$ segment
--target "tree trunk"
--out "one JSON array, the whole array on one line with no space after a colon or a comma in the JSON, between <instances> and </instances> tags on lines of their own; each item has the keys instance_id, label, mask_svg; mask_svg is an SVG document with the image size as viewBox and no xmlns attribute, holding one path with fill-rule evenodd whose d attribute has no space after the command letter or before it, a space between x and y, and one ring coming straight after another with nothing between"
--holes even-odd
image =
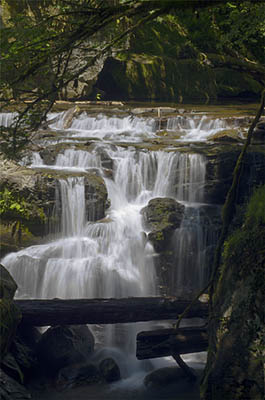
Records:
<instances>
[{"instance_id":1,"label":"tree trunk","mask_svg":"<svg viewBox=\"0 0 265 400\"><path fill-rule=\"evenodd\" d=\"M153 297L141 298L143 297L127 298L115 299L111 298L107 299L85 299L63 300L58 299L48 300L15 300L16 305L21 309L22 315L22 323L35 326L61 325L68 324L107 324L159 320L176 319L188 305L189 301L173 298ZM198 301L192 307L187 314L187 318L198 317L207 317L208 313L208 305Z\"/></svg>"},{"instance_id":2,"label":"tree trunk","mask_svg":"<svg viewBox=\"0 0 265 400\"><path fill-rule=\"evenodd\" d=\"M188 327L176 329L163 329L151 331L146 331L138 333L137 338L137 344L136 355L138 359L146 359L162 357L178 354L184 354L204 351L207 350L208 342L206 327Z\"/></svg>"}]
</instances>

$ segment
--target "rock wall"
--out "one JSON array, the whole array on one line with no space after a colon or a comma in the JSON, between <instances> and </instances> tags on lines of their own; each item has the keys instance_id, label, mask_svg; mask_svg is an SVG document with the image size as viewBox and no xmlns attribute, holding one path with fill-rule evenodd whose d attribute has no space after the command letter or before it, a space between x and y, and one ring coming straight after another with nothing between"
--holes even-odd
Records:
<instances>
[{"instance_id":1,"label":"rock wall","mask_svg":"<svg viewBox=\"0 0 265 400\"><path fill-rule=\"evenodd\" d=\"M263 186L253 196L248 207L241 227L232 234L225 243L223 260L220 277L213 298L213 312L210 319L208 360L202 387L202 399L207 400L217 400L221 399L232 400L259 400L264 399L264 364L263 366L265 328L264 321L264 295L265 285L264 281L265 251L265 222L264 205L265 187Z\"/></svg>"}]
</instances>

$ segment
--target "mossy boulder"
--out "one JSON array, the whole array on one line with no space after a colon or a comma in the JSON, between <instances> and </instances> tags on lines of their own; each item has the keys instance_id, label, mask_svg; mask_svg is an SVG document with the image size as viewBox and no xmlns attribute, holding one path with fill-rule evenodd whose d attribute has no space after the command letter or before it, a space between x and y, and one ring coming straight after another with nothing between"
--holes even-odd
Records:
<instances>
[{"instance_id":1,"label":"mossy boulder","mask_svg":"<svg viewBox=\"0 0 265 400\"><path fill-rule=\"evenodd\" d=\"M264 377L263 360L265 327L264 326L264 298L265 284L264 280L265 250L265 220L264 203L265 187L263 186L253 196L248 206L246 214L241 227L232 234L225 243L223 261L221 268L221 273L213 297L213 313L210 319L209 336L209 348L207 365L202 386L202 398L206 400L218 399L235 400L260 400L264 398Z\"/></svg>"},{"instance_id":2,"label":"mossy boulder","mask_svg":"<svg viewBox=\"0 0 265 400\"><path fill-rule=\"evenodd\" d=\"M144 208L143 208L141 212L143 216L146 228L150 230L148 238L153 245L156 251L160 252L164 251L169 243L173 233L180 225L183 217L184 211L184 206L175 200L171 198L156 198L149 201L148 205Z\"/></svg>"}]
</instances>

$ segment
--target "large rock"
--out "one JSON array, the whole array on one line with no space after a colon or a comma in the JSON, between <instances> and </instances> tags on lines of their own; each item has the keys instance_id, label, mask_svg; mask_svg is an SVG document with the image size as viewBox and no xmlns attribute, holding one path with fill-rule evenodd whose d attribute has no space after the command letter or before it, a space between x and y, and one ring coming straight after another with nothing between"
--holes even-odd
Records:
<instances>
[{"instance_id":1,"label":"large rock","mask_svg":"<svg viewBox=\"0 0 265 400\"><path fill-rule=\"evenodd\" d=\"M0 264L0 313L1 317L0 322L0 358L2 359L5 355L10 347L15 335L17 327L21 319L21 314L18 308L14 304L12 300L16 290L17 286L15 282L7 270Z\"/></svg>"},{"instance_id":2,"label":"large rock","mask_svg":"<svg viewBox=\"0 0 265 400\"><path fill-rule=\"evenodd\" d=\"M62 368L77 363L82 363L86 362L88 358L94 350L94 338L88 327L84 325L72 325L67 326L59 326L51 327L43 334L41 339L38 344L37 351L37 356L40 363L47 375L55 375Z\"/></svg>"},{"instance_id":3,"label":"large rock","mask_svg":"<svg viewBox=\"0 0 265 400\"><path fill-rule=\"evenodd\" d=\"M82 385L86 385L95 383L100 381L101 377L98 369L96 365L89 363L77 364L70 365L61 369L58 374L56 381L56 387L60 390L77 386Z\"/></svg>"},{"instance_id":4,"label":"large rock","mask_svg":"<svg viewBox=\"0 0 265 400\"><path fill-rule=\"evenodd\" d=\"M0 264L0 299L7 299L12 300L14 297L15 293L17 289L17 285L13 278L4 266Z\"/></svg>"},{"instance_id":5,"label":"large rock","mask_svg":"<svg viewBox=\"0 0 265 400\"><path fill-rule=\"evenodd\" d=\"M186 374L181 368L177 367L164 367L166 368L161 368L154 371L149 374L145 377L144 382L145 386L150 387L164 387L167 385L176 383L181 380L187 379L187 375Z\"/></svg>"},{"instance_id":6,"label":"large rock","mask_svg":"<svg viewBox=\"0 0 265 400\"><path fill-rule=\"evenodd\" d=\"M149 201L148 205L144 208L143 208L141 212L143 216L145 225L147 229L150 229L150 233L148 235L148 239L153 243L154 249L158 252L165 250L165 248L169 243L171 237L176 228L180 226L183 217L184 211L184 206L173 199L169 198L156 198Z\"/></svg>"},{"instance_id":7,"label":"large rock","mask_svg":"<svg viewBox=\"0 0 265 400\"><path fill-rule=\"evenodd\" d=\"M105 358L107 359L102 360L99 365L99 369L102 376L108 383L116 381L121 379L120 371L119 367L117 364L114 359L110 358Z\"/></svg>"},{"instance_id":8,"label":"large rock","mask_svg":"<svg viewBox=\"0 0 265 400\"><path fill-rule=\"evenodd\" d=\"M1 223L6 227L2 228L4 233L1 237L1 248L3 245L2 255L9 250L15 251L22 247L36 244L35 238L44 235L47 231L51 221L55 204L55 198L56 184L54 180L44 174L38 173L28 168L22 167L14 162L5 160L0 158L1 173L0 182L0 188L2 204L1 211ZM9 227L13 226L13 232Z\"/></svg>"}]
</instances>

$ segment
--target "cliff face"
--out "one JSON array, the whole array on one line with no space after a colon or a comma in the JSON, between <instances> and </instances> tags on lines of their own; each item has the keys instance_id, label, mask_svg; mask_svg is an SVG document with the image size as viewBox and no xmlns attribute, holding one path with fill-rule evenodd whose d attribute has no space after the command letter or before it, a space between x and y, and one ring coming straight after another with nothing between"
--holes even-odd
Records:
<instances>
[{"instance_id":1,"label":"cliff face","mask_svg":"<svg viewBox=\"0 0 265 400\"><path fill-rule=\"evenodd\" d=\"M165 16L144 26L140 26L131 36L127 48L123 51L117 52L107 59L94 87L92 95L98 92L104 99L145 100L158 100L179 102L195 100L206 101L222 98L251 97L256 98L263 89L265 68L260 64L248 61L247 59L220 49L219 38L215 38L215 44L213 42L211 29L205 25L203 18L195 20L192 14L183 15L181 17ZM185 29L184 26L192 25L192 21L196 24L197 34L192 31L195 25ZM204 39L199 41L197 36ZM182 25L177 24L180 19Z\"/></svg>"},{"instance_id":2,"label":"cliff face","mask_svg":"<svg viewBox=\"0 0 265 400\"><path fill-rule=\"evenodd\" d=\"M265 255L265 210L264 206L265 190L264 186L256 191L250 201L241 228L235 231L229 238L225 244L220 277L213 298L213 314L210 322L209 349L208 360L202 387L202 398L206 400L217 400L221 399L232 400L258 400L264 398L264 368L262 356L264 356L264 294L265 286L264 277Z\"/></svg>"}]
</instances>

